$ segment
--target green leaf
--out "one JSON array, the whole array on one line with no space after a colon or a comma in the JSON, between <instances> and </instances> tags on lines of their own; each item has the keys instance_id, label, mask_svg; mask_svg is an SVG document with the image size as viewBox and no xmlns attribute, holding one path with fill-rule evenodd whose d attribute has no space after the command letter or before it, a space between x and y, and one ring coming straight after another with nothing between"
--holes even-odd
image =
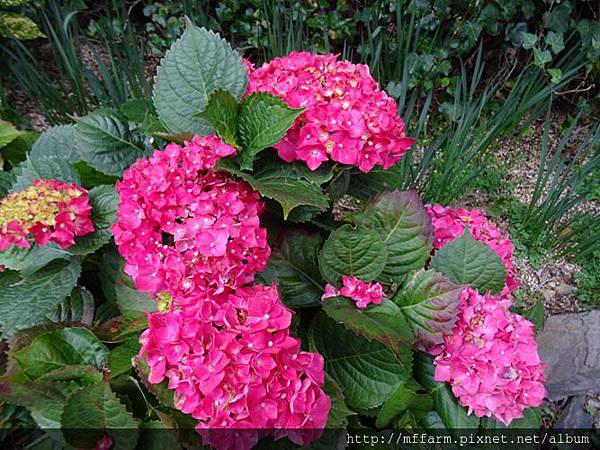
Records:
<instances>
[{"instance_id":1,"label":"green leaf","mask_svg":"<svg viewBox=\"0 0 600 450\"><path fill-rule=\"evenodd\" d=\"M130 100L120 106L120 112L129 120L139 124L144 124L150 119L156 116L156 112L151 99L143 98Z\"/></svg>"},{"instance_id":2,"label":"green leaf","mask_svg":"<svg viewBox=\"0 0 600 450\"><path fill-rule=\"evenodd\" d=\"M145 360L136 356L134 359L134 366L139 377L139 378L147 389L153 394L160 403L170 408L174 408L173 397L174 391L169 389L168 388L168 381L166 380L158 384L153 384L148 381L149 372L149 368Z\"/></svg>"},{"instance_id":3,"label":"green leaf","mask_svg":"<svg viewBox=\"0 0 600 450\"><path fill-rule=\"evenodd\" d=\"M141 432L137 448L147 450L159 450L172 449L174 450L184 448L177 441L177 431L172 425L168 426L160 421L151 421L141 424Z\"/></svg>"},{"instance_id":4,"label":"green leaf","mask_svg":"<svg viewBox=\"0 0 600 450\"><path fill-rule=\"evenodd\" d=\"M108 383L99 383L92 386L86 386L75 392L69 397L65 404L61 422L66 441L75 447L94 448L98 439L103 436L107 435L112 438L114 445L112 449L134 449L138 438L138 421L132 417L125 407L111 390ZM84 434L80 431L85 428Z\"/></svg>"},{"instance_id":5,"label":"green leaf","mask_svg":"<svg viewBox=\"0 0 600 450\"><path fill-rule=\"evenodd\" d=\"M447 432L446 428L439 415L436 411L429 411L420 421L420 425L427 430Z\"/></svg>"},{"instance_id":6,"label":"green leaf","mask_svg":"<svg viewBox=\"0 0 600 450\"><path fill-rule=\"evenodd\" d=\"M423 389L417 382L410 378L406 383L398 387L398 389L391 394L382 406L376 418L376 426L382 428L396 417L402 415L396 426L403 429L401 422L410 418L414 422L415 417L418 420L424 418L433 408L433 401L430 395L426 393Z\"/></svg>"},{"instance_id":7,"label":"green leaf","mask_svg":"<svg viewBox=\"0 0 600 450\"><path fill-rule=\"evenodd\" d=\"M141 316L133 320L128 320L121 316L116 316L97 326L93 330L95 335L97 336L105 342L116 343L121 343L125 341L133 335L137 336L144 330L148 328L148 325L146 316Z\"/></svg>"},{"instance_id":8,"label":"green leaf","mask_svg":"<svg viewBox=\"0 0 600 450\"><path fill-rule=\"evenodd\" d=\"M14 182L11 187L11 192L18 192L32 185L33 181L38 179L57 180L62 182L79 184L79 176L72 166L62 156L56 155L49 155L37 158L34 161L31 156L12 170L16 176Z\"/></svg>"},{"instance_id":9,"label":"green leaf","mask_svg":"<svg viewBox=\"0 0 600 450\"><path fill-rule=\"evenodd\" d=\"M377 341L370 341L347 330L330 319L324 314L320 312L313 320L309 329L309 341L312 349L321 353L324 357L327 371L342 388L348 405L352 408L367 410L380 406L395 389L406 381L410 375L410 360L399 361L385 346Z\"/></svg>"},{"instance_id":10,"label":"green leaf","mask_svg":"<svg viewBox=\"0 0 600 450\"><path fill-rule=\"evenodd\" d=\"M124 170L141 157L145 156L145 150L143 146L141 137L135 132L130 130L127 123L114 114L93 113L77 119L76 131L76 139L82 159L93 168L107 175L121 176Z\"/></svg>"},{"instance_id":11,"label":"green leaf","mask_svg":"<svg viewBox=\"0 0 600 450\"><path fill-rule=\"evenodd\" d=\"M413 191L402 192L398 191L384 193L375 198L355 220L357 224L377 232L384 243L387 250L387 262L378 280L388 283L402 283L410 272L422 268L429 258L432 247L433 237L433 230L431 221L417 193Z\"/></svg>"},{"instance_id":12,"label":"green leaf","mask_svg":"<svg viewBox=\"0 0 600 450\"><path fill-rule=\"evenodd\" d=\"M8 402L27 408L30 412L37 425L43 428L58 429L61 427L61 418L66 400L72 393L81 387L74 382L39 382L27 381L22 383L0 378L0 398Z\"/></svg>"},{"instance_id":13,"label":"green leaf","mask_svg":"<svg viewBox=\"0 0 600 450\"><path fill-rule=\"evenodd\" d=\"M51 262L57 259L70 260L71 253L55 244L52 243L44 246L33 245L27 249L15 246L12 246L4 252L0 252L0 263L10 269L20 271L24 277L28 277L32 275L37 271L41 269Z\"/></svg>"},{"instance_id":14,"label":"green leaf","mask_svg":"<svg viewBox=\"0 0 600 450\"><path fill-rule=\"evenodd\" d=\"M467 226L463 235L451 241L436 252L431 261L431 268L444 275L455 283L470 286L482 293L488 290L497 295L504 287L506 276L505 268L499 256L492 250L484 244L474 240Z\"/></svg>"},{"instance_id":15,"label":"green leaf","mask_svg":"<svg viewBox=\"0 0 600 450\"><path fill-rule=\"evenodd\" d=\"M383 192L388 191L402 185L403 180L398 171L398 164L386 170L377 166L372 169L369 173L352 174L351 182L348 188L348 194L359 199L366 201Z\"/></svg>"},{"instance_id":16,"label":"green leaf","mask_svg":"<svg viewBox=\"0 0 600 450\"><path fill-rule=\"evenodd\" d=\"M276 282L281 298L287 306L294 308L317 306L321 303L320 298L323 292L323 282L318 266L318 252L322 243L321 237L317 234L311 235L291 233L283 236L281 246L274 249L265 272L272 274L272 278L268 282Z\"/></svg>"},{"instance_id":17,"label":"green leaf","mask_svg":"<svg viewBox=\"0 0 600 450\"><path fill-rule=\"evenodd\" d=\"M0 272L0 287L2 288L6 288L12 285L13 284L18 283L21 279L18 272L10 270L5 270L2 272Z\"/></svg>"},{"instance_id":18,"label":"green leaf","mask_svg":"<svg viewBox=\"0 0 600 450\"><path fill-rule=\"evenodd\" d=\"M76 381L80 386L92 384L95 384L103 380L103 375L96 366L81 364L71 365L52 370L40 376L36 381L38 383L51 381L49 382Z\"/></svg>"},{"instance_id":19,"label":"green leaf","mask_svg":"<svg viewBox=\"0 0 600 450\"><path fill-rule=\"evenodd\" d=\"M47 322L47 316L52 313L63 299L68 296L76 284L82 267L78 261L71 261L70 263L62 262L51 265L21 282L0 290L0 322L3 327L2 332L4 337L10 337L15 330L27 328Z\"/></svg>"},{"instance_id":20,"label":"green leaf","mask_svg":"<svg viewBox=\"0 0 600 450\"><path fill-rule=\"evenodd\" d=\"M336 297L323 300L323 309L328 316L348 329L370 340L374 339L380 341L402 360L404 354L412 352L414 337L411 327L396 304L387 299L383 299L382 303L377 305L371 305L364 309L358 309L353 300L343 297Z\"/></svg>"},{"instance_id":21,"label":"green leaf","mask_svg":"<svg viewBox=\"0 0 600 450\"><path fill-rule=\"evenodd\" d=\"M318 173L314 175L308 174L305 165L303 170L299 163L288 164L280 160L268 158L257 163L254 171L250 174L239 170L230 159L224 159L219 162L217 169L226 171L244 180L255 190L265 197L276 201L281 205L284 219L288 217L289 213L295 208L302 205L313 206L321 212L329 207L329 197L324 193L319 184L322 183L322 175Z\"/></svg>"},{"instance_id":22,"label":"green leaf","mask_svg":"<svg viewBox=\"0 0 600 450\"><path fill-rule=\"evenodd\" d=\"M237 148L236 136L238 124L238 105L236 100L228 91L220 90L211 94L205 109L200 113L197 116L208 121L217 134L224 142Z\"/></svg>"},{"instance_id":23,"label":"green leaf","mask_svg":"<svg viewBox=\"0 0 600 450\"><path fill-rule=\"evenodd\" d=\"M545 43L550 46L553 53L556 54L560 53L565 47L562 33L557 33L553 31L550 31L545 38Z\"/></svg>"},{"instance_id":24,"label":"green leaf","mask_svg":"<svg viewBox=\"0 0 600 450\"><path fill-rule=\"evenodd\" d=\"M0 119L0 149L6 146L23 134L23 132L18 130L9 122Z\"/></svg>"},{"instance_id":25,"label":"green leaf","mask_svg":"<svg viewBox=\"0 0 600 450\"><path fill-rule=\"evenodd\" d=\"M195 118L195 114L204 110L208 103L210 94L218 90L225 90L231 93L236 99L240 99L247 87L247 74L245 66L236 52L232 50L229 44L211 31L197 27L188 20L185 31L167 52L158 68L153 93L153 100L159 117L171 132L190 132L202 135L212 133L212 126L205 120Z\"/></svg>"},{"instance_id":26,"label":"green leaf","mask_svg":"<svg viewBox=\"0 0 600 450\"><path fill-rule=\"evenodd\" d=\"M346 427L348 424L348 417L352 415L356 415L356 413L350 410L345 403L343 391L341 388L330 375L325 374L324 392L331 398L331 406L326 427L332 429L340 429Z\"/></svg>"},{"instance_id":27,"label":"green leaf","mask_svg":"<svg viewBox=\"0 0 600 450\"><path fill-rule=\"evenodd\" d=\"M254 159L260 151L276 144L283 138L298 116L302 114L305 109L293 109L280 99L268 93L253 93L244 99L240 105L239 126L239 135L242 144L245 148L240 157L240 165L243 170L252 169Z\"/></svg>"},{"instance_id":28,"label":"green leaf","mask_svg":"<svg viewBox=\"0 0 600 450\"><path fill-rule=\"evenodd\" d=\"M309 222L316 218L322 211L318 208L307 206L300 206L293 209L289 214L286 220L293 223L304 223ZM315 222L314 224L319 226L321 225ZM335 229L335 226L332 228Z\"/></svg>"},{"instance_id":29,"label":"green leaf","mask_svg":"<svg viewBox=\"0 0 600 450\"><path fill-rule=\"evenodd\" d=\"M538 301L528 309L522 312L522 315L534 324L537 332L541 331L543 327L545 319L545 310L543 301Z\"/></svg>"},{"instance_id":30,"label":"green leaf","mask_svg":"<svg viewBox=\"0 0 600 450\"><path fill-rule=\"evenodd\" d=\"M54 126L42 134L33 144L28 157L25 161L15 168L16 180L11 189L14 192L22 190L32 184L34 179L53 179L69 183L79 183L79 176L70 164L79 160L79 154L75 140L75 129L73 125Z\"/></svg>"},{"instance_id":31,"label":"green leaf","mask_svg":"<svg viewBox=\"0 0 600 450\"><path fill-rule=\"evenodd\" d=\"M534 64L538 67L543 69L547 63L548 64L552 60L552 56L549 50L541 50L536 47L533 48L534 56Z\"/></svg>"},{"instance_id":32,"label":"green leaf","mask_svg":"<svg viewBox=\"0 0 600 450\"><path fill-rule=\"evenodd\" d=\"M45 373L52 370L72 365L84 364L91 365L101 369L108 355L108 350L91 331L85 328L63 328L37 336L31 344L17 351L9 353L15 359L21 367L26 375L32 379L38 378Z\"/></svg>"},{"instance_id":33,"label":"green leaf","mask_svg":"<svg viewBox=\"0 0 600 450\"><path fill-rule=\"evenodd\" d=\"M49 158L56 158L68 163L74 163L79 161L80 157L76 139L76 129L74 125L61 125L52 127L45 132L33 143L29 158L35 162L43 162Z\"/></svg>"},{"instance_id":34,"label":"green leaf","mask_svg":"<svg viewBox=\"0 0 600 450\"><path fill-rule=\"evenodd\" d=\"M552 83L557 84L562 80L562 70L559 68L552 68L548 69L548 71L549 75L550 73Z\"/></svg>"},{"instance_id":35,"label":"green leaf","mask_svg":"<svg viewBox=\"0 0 600 450\"><path fill-rule=\"evenodd\" d=\"M115 187L111 185L102 185L94 188L89 191L89 197L92 208L91 219L94 223L95 231L77 238L75 245L67 249L72 255L85 255L90 254L109 242L112 234L110 228L116 220L116 212L119 199Z\"/></svg>"},{"instance_id":36,"label":"green leaf","mask_svg":"<svg viewBox=\"0 0 600 450\"><path fill-rule=\"evenodd\" d=\"M417 380L426 390L432 396L435 409L445 427L453 433L461 429L477 429L479 426L479 419L473 415L469 415L464 407L460 406L447 383L439 382L434 381L434 373L435 369L432 358L427 354L419 352L415 357L414 362L414 373Z\"/></svg>"},{"instance_id":37,"label":"green leaf","mask_svg":"<svg viewBox=\"0 0 600 450\"><path fill-rule=\"evenodd\" d=\"M5 146L0 150L3 159L9 162L13 167L26 160L28 154L39 135L35 132L30 131L24 132L9 144Z\"/></svg>"},{"instance_id":38,"label":"green leaf","mask_svg":"<svg viewBox=\"0 0 600 450\"><path fill-rule=\"evenodd\" d=\"M393 299L412 326L420 343L427 347L433 345L442 344L444 336L450 335L457 318L459 301L463 286L456 285L441 275L432 270L422 270L415 273L405 286Z\"/></svg>"},{"instance_id":39,"label":"green leaf","mask_svg":"<svg viewBox=\"0 0 600 450\"><path fill-rule=\"evenodd\" d=\"M102 256L102 262L100 268L100 278L102 281L102 288L105 295L110 301L115 302L124 317L128 320L134 320L145 316L147 311L156 311L156 301L146 293L136 290L132 280L123 270L124 264L124 260L120 257L115 248L111 247Z\"/></svg>"},{"instance_id":40,"label":"green leaf","mask_svg":"<svg viewBox=\"0 0 600 450\"><path fill-rule=\"evenodd\" d=\"M534 47L538 40L538 36L534 34L523 32L521 36L522 36L522 47L529 50L533 48L535 48Z\"/></svg>"},{"instance_id":41,"label":"green leaf","mask_svg":"<svg viewBox=\"0 0 600 450\"><path fill-rule=\"evenodd\" d=\"M343 275L355 276L364 281L370 281L376 279L382 272L387 262L387 252L384 244L377 233L363 228L355 229L347 223L331 233L324 245L319 257L321 274L326 281L335 285L339 285Z\"/></svg>"},{"instance_id":42,"label":"green leaf","mask_svg":"<svg viewBox=\"0 0 600 450\"><path fill-rule=\"evenodd\" d=\"M180 145L184 145L185 141L189 141L193 138L194 134L187 132L171 133L160 131L151 131L152 136L158 138L167 142L171 142L176 143Z\"/></svg>"},{"instance_id":43,"label":"green leaf","mask_svg":"<svg viewBox=\"0 0 600 450\"><path fill-rule=\"evenodd\" d=\"M383 428L387 425L398 415L409 408L411 402L415 397L416 393L405 385L400 385L386 400L377 416L376 425L379 428Z\"/></svg>"},{"instance_id":44,"label":"green leaf","mask_svg":"<svg viewBox=\"0 0 600 450\"><path fill-rule=\"evenodd\" d=\"M91 325L94 317L95 305L93 296L90 291L83 287L79 287L74 290L72 294L60 303L57 308L49 317L49 319L55 322L77 322L87 325Z\"/></svg>"},{"instance_id":45,"label":"green leaf","mask_svg":"<svg viewBox=\"0 0 600 450\"><path fill-rule=\"evenodd\" d=\"M10 172L0 171L0 198L1 198L7 195L15 181L14 173Z\"/></svg>"},{"instance_id":46,"label":"green leaf","mask_svg":"<svg viewBox=\"0 0 600 450\"><path fill-rule=\"evenodd\" d=\"M545 27L557 32L564 33L573 25L573 21L570 16L575 5L574 3L568 2L557 2L543 14L543 23Z\"/></svg>"},{"instance_id":47,"label":"green leaf","mask_svg":"<svg viewBox=\"0 0 600 450\"><path fill-rule=\"evenodd\" d=\"M111 379L128 372L133 368L133 359L138 353L141 347L138 336L132 336L122 344L111 350L108 356L108 365L110 372L110 377Z\"/></svg>"},{"instance_id":48,"label":"green leaf","mask_svg":"<svg viewBox=\"0 0 600 450\"><path fill-rule=\"evenodd\" d=\"M89 190L94 187L101 185L114 185L118 178L118 177L106 175L99 171L93 168L83 161L79 161L73 165L79 176L81 181L81 186Z\"/></svg>"}]
</instances>

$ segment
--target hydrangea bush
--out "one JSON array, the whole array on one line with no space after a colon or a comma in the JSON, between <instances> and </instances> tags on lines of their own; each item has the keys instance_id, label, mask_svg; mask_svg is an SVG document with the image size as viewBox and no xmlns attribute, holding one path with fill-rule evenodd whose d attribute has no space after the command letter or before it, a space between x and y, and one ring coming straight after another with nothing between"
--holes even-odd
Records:
<instances>
[{"instance_id":1,"label":"hydrangea bush","mask_svg":"<svg viewBox=\"0 0 600 450\"><path fill-rule=\"evenodd\" d=\"M49 130L37 140L26 160L1 179L5 197L0 203L0 323L10 359L0 379L0 398L27 409L38 427L52 430L43 439L79 448L145 448L152 430L167 428L164 446L184 442L224 449L250 449L267 439L291 445L334 445L346 428L485 429L501 426L539 427L539 407L544 396L544 365L537 353L534 324L512 310L512 296L518 285L511 240L480 211L423 204L417 192L388 189L371 198L350 198L356 173L369 174L374 167L391 170L412 145L394 102L371 78L368 67L339 60L338 56L293 53L255 68L217 35L188 23L186 32L172 47L157 70L152 101L139 98L116 110L102 110Z\"/></svg>"}]
</instances>

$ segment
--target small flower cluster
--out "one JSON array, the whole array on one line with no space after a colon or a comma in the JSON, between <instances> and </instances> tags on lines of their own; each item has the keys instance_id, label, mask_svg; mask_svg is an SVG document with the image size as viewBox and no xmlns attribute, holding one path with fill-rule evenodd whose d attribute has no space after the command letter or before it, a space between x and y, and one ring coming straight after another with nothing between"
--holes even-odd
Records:
<instances>
[{"instance_id":1,"label":"small flower cluster","mask_svg":"<svg viewBox=\"0 0 600 450\"><path fill-rule=\"evenodd\" d=\"M356 166L363 172L369 172L376 164L387 169L396 163L415 141L405 136L403 120L398 116L397 103L385 93L371 76L367 66L338 60L336 55L317 55L307 52L293 52L284 57L277 58L250 72L248 92L267 92L284 100L290 107L306 109L282 141L275 146L281 158L288 162L295 160L303 160L312 171L329 159L345 164Z\"/></svg>"},{"instance_id":2,"label":"small flower cluster","mask_svg":"<svg viewBox=\"0 0 600 450\"><path fill-rule=\"evenodd\" d=\"M343 287L338 290L330 284L325 285L325 292L321 298L323 300L333 297L341 296L350 298L356 302L357 308L362 309L366 308L370 304L380 304L385 295L382 287L380 283L367 283L357 278L344 275L342 278Z\"/></svg>"},{"instance_id":3,"label":"small flower cluster","mask_svg":"<svg viewBox=\"0 0 600 450\"><path fill-rule=\"evenodd\" d=\"M93 223L90 218L92 208L89 202L87 190L72 184L63 183L55 180L35 180L31 186L19 192L9 195L0 201L0 251L6 250L13 245L29 249L31 245L28 236L32 236L36 244L43 245L53 242L65 249L75 244L75 237L85 235L95 230Z\"/></svg>"},{"instance_id":4,"label":"small flower cluster","mask_svg":"<svg viewBox=\"0 0 600 450\"><path fill-rule=\"evenodd\" d=\"M487 293L484 297L471 288L467 288L462 292L459 316L451 336L445 336L445 349L435 360L435 381L450 382L453 391L462 405L469 408L469 413L474 412L477 417L491 416L507 425L514 419L522 417L524 408L539 406L546 393L543 383L545 364L539 359L533 324L522 317L508 310L509 302L505 299L494 297Z\"/></svg>"},{"instance_id":5,"label":"small flower cluster","mask_svg":"<svg viewBox=\"0 0 600 450\"><path fill-rule=\"evenodd\" d=\"M263 206L257 194L244 182L234 180L225 174L211 170L220 158L234 153L235 149L213 136L195 137L183 146L171 143L162 151L157 151L149 158L139 160L125 171L123 178L117 185L120 201L116 223L112 229L120 253L126 260L125 270L133 279L137 288L153 295L165 291L175 296L191 293L197 288L218 290L252 281L255 273L264 269L270 254L265 229L260 228L259 216Z\"/></svg>"},{"instance_id":6,"label":"small flower cluster","mask_svg":"<svg viewBox=\"0 0 600 450\"><path fill-rule=\"evenodd\" d=\"M506 271L506 280L502 295L507 296L514 292L519 286L515 268L512 259L515 248L508 235L503 235L501 231L489 221L480 209L469 210L461 208L455 209L437 204L433 205L426 205L427 212L431 218L434 229L434 248L439 249L452 240L462 235L468 224L469 230L474 239L485 244L499 256L503 263Z\"/></svg>"},{"instance_id":7,"label":"small flower cluster","mask_svg":"<svg viewBox=\"0 0 600 450\"><path fill-rule=\"evenodd\" d=\"M320 354L300 351L300 340L290 336L291 311L282 304L275 286L251 285L215 295L198 294L196 299L188 300L185 308L149 314L149 329L142 334L142 354L146 354L150 371L149 382L158 384L168 377L168 388L175 390L175 407L199 420L198 428L205 441L222 449L239 449L250 448L270 429L280 429L280 436L286 435L301 446L314 437L310 430L322 429L326 424L331 402L321 388L324 382L324 361ZM235 441L233 433L215 433L213 429L250 428L242 436L242 442ZM307 429L307 435L296 429ZM285 429L295 430L289 434Z\"/></svg>"}]
</instances>

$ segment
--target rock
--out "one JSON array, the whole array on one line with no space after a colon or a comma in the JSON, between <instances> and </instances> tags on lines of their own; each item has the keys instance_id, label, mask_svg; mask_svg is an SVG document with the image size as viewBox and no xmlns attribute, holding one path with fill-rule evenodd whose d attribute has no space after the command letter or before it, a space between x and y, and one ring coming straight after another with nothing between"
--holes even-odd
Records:
<instances>
[{"instance_id":1,"label":"rock","mask_svg":"<svg viewBox=\"0 0 600 450\"><path fill-rule=\"evenodd\" d=\"M556 294L554 290L552 289L546 288L541 291L544 298L545 302L551 302Z\"/></svg>"},{"instance_id":2,"label":"rock","mask_svg":"<svg viewBox=\"0 0 600 450\"><path fill-rule=\"evenodd\" d=\"M576 289L576 287L566 283L562 283L555 287L554 286L554 290L558 295L563 296L567 296L573 293Z\"/></svg>"},{"instance_id":3,"label":"rock","mask_svg":"<svg viewBox=\"0 0 600 450\"><path fill-rule=\"evenodd\" d=\"M555 429L591 429L594 423L594 418L586 410L586 396L584 395L573 397L569 400L561 416L554 426Z\"/></svg>"},{"instance_id":4,"label":"rock","mask_svg":"<svg viewBox=\"0 0 600 450\"><path fill-rule=\"evenodd\" d=\"M546 383L547 395L548 398L553 401L559 400L574 395L584 395L584 394L600 392L598 376L597 371L591 371L589 372L575 374L567 379L553 383Z\"/></svg>"},{"instance_id":5,"label":"rock","mask_svg":"<svg viewBox=\"0 0 600 450\"><path fill-rule=\"evenodd\" d=\"M600 395L596 395L588 398L585 406L586 410L589 414L593 416L594 426L596 429L600 429Z\"/></svg>"},{"instance_id":6,"label":"rock","mask_svg":"<svg viewBox=\"0 0 600 450\"><path fill-rule=\"evenodd\" d=\"M550 316L546 321L542 331L537 338L540 355L542 359L547 365L546 373L547 387L549 392L548 397L553 400L586 393L600 393L600 310L595 310L587 313L565 314Z\"/></svg>"}]
</instances>

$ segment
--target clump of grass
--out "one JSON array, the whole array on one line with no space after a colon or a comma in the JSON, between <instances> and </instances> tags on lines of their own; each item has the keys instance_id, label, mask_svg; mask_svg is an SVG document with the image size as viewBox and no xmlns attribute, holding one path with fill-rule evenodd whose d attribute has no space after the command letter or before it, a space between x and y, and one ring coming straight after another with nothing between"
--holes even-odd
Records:
<instances>
[{"instance_id":1,"label":"clump of grass","mask_svg":"<svg viewBox=\"0 0 600 450\"><path fill-rule=\"evenodd\" d=\"M543 247L555 251L560 255L579 260L596 251L600 251L600 240L590 240L589 223L582 221L582 216L574 213L587 200L587 190L585 186L594 186L599 180L590 181L600 169L600 125L591 125L577 129L579 115L563 134L555 148L551 147L549 136L551 128L551 111L549 106L544 126L544 132L542 137L540 161L532 196L525 210L519 212L521 220L522 231L532 243L539 243Z\"/></svg>"}]
</instances>

